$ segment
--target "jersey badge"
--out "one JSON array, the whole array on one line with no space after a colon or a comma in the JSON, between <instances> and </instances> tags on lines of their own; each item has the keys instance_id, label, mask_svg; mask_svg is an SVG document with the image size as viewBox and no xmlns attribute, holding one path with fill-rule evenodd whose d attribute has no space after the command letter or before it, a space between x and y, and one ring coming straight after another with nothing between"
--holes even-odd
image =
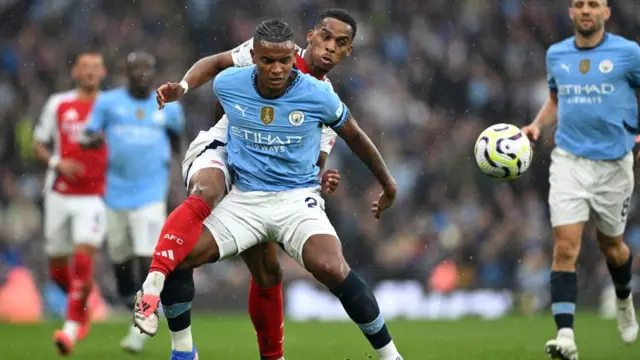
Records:
<instances>
[{"instance_id":1,"label":"jersey badge","mask_svg":"<svg viewBox=\"0 0 640 360\"><path fill-rule=\"evenodd\" d=\"M145 115L144 110L142 108L138 108L136 111L136 116L139 121L143 120Z\"/></svg>"},{"instance_id":2,"label":"jersey badge","mask_svg":"<svg viewBox=\"0 0 640 360\"><path fill-rule=\"evenodd\" d=\"M613 63L611 60L605 59L600 62L599 67L600 72L604 74L610 73L613 69Z\"/></svg>"},{"instance_id":3,"label":"jersey badge","mask_svg":"<svg viewBox=\"0 0 640 360\"><path fill-rule=\"evenodd\" d=\"M164 126L165 122L165 117L164 113L160 111L156 111L153 116L153 120L156 125L160 126Z\"/></svg>"},{"instance_id":4,"label":"jersey badge","mask_svg":"<svg viewBox=\"0 0 640 360\"><path fill-rule=\"evenodd\" d=\"M584 74L586 74L590 69L590 59L582 59L580 62L579 67L579 71Z\"/></svg>"},{"instance_id":5,"label":"jersey badge","mask_svg":"<svg viewBox=\"0 0 640 360\"><path fill-rule=\"evenodd\" d=\"M268 125L272 123L274 121L275 115L275 110L273 107L267 106L263 106L260 113L260 118L264 125Z\"/></svg>"},{"instance_id":6,"label":"jersey badge","mask_svg":"<svg viewBox=\"0 0 640 360\"><path fill-rule=\"evenodd\" d=\"M295 111L290 112L288 118L289 118L289 122L294 126L300 126L304 121L304 114L303 112L298 110L293 110Z\"/></svg>"}]
</instances>

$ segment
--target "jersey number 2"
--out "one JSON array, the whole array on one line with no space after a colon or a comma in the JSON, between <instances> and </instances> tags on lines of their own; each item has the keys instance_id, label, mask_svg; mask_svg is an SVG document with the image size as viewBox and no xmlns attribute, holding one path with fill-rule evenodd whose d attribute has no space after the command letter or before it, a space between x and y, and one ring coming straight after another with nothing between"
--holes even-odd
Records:
<instances>
[{"instance_id":1,"label":"jersey number 2","mask_svg":"<svg viewBox=\"0 0 640 360\"><path fill-rule=\"evenodd\" d=\"M318 205L318 201L315 198L311 197L307 197L305 200L305 202L309 208L314 208Z\"/></svg>"}]
</instances>

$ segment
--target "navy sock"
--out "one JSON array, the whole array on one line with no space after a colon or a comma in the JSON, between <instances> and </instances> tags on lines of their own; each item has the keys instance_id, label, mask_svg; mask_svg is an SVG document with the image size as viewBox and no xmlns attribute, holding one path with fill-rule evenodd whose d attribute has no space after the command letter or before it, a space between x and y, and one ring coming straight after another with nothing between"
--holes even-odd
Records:
<instances>
[{"instance_id":1,"label":"navy sock","mask_svg":"<svg viewBox=\"0 0 640 360\"><path fill-rule=\"evenodd\" d=\"M550 280L551 294L552 310L558 330L565 328L573 328L577 296L577 277L575 272L562 272L552 271Z\"/></svg>"},{"instance_id":2,"label":"navy sock","mask_svg":"<svg viewBox=\"0 0 640 360\"><path fill-rule=\"evenodd\" d=\"M348 275L344 282L333 289L330 290L341 302L345 310L352 320L356 323L372 346L377 350L385 346L390 343L392 339L388 331L384 320L380 312L378 304L370 287L352 270Z\"/></svg>"},{"instance_id":3,"label":"navy sock","mask_svg":"<svg viewBox=\"0 0 640 360\"><path fill-rule=\"evenodd\" d=\"M163 290L160 296L161 301L169 329L174 332L186 329L191 325L191 303L195 296L195 290L193 278L193 269L176 269L166 277Z\"/></svg>"},{"instance_id":4,"label":"navy sock","mask_svg":"<svg viewBox=\"0 0 640 360\"><path fill-rule=\"evenodd\" d=\"M622 265L617 267L611 263L607 263L608 268L612 278L615 288L616 294L618 299L627 299L631 293L632 265L632 261L633 257L630 252L629 259Z\"/></svg>"},{"instance_id":5,"label":"navy sock","mask_svg":"<svg viewBox=\"0 0 640 360\"><path fill-rule=\"evenodd\" d=\"M132 311L134 307L134 297L136 290L136 286L133 268L133 259L129 259L119 264L114 264L113 267L116 279L116 284L118 295L127 307Z\"/></svg>"}]
</instances>

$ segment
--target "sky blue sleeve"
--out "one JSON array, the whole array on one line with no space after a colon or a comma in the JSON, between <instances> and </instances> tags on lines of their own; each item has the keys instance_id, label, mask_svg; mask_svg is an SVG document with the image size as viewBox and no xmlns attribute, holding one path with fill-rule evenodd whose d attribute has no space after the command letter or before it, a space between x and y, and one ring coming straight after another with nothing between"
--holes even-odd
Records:
<instances>
[{"instance_id":1,"label":"sky blue sleeve","mask_svg":"<svg viewBox=\"0 0 640 360\"><path fill-rule=\"evenodd\" d=\"M637 89L640 88L640 46L634 42L631 46L632 49L631 54L630 68L629 73L630 83L632 87Z\"/></svg>"},{"instance_id":2,"label":"sky blue sleeve","mask_svg":"<svg viewBox=\"0 0 640 360\"><path fill-rule=\"evenodd\" d=\"M338 131L343 128L350 116L350 111L335 92L327 86L328 88L320 90L324 92L324 109L325 115L323 118L323 123L336 131Z\"/></svg>"},{"instance_id":3,"label":"sky blue sleeve","mask_svg":"<svg viewBox=\"0 0 640 360\"><path fill-rule=\"evenodd\" d=\"M95 102L89 119L85 126L84 130L91 133L95 133L104 131L108 125L108 118L109 100L109 96L101 94L97 98Z\"/></svg>"},{"instance_id":4,"label":"sky blue sleeve","mask_svg":"<svg viewBox=\"0 0 640 360\"><path fill-rule=\"evenodd\" d=\"M171 109L170 115L166 124L167 129L172 132L176 134L181 135L184 133L185 117L183 109L180 103L176 102Z\"/></svg>"},{"instance_id":5,"label":"sky blue sleeve","mask_svg":"<svg viewBox=\"0 0 640 360\"><path fill-rule=\"evenodd\" d=\"M546 62L547 80L550 91L554 93L557 93L558 89L557 90L557 85L554 77L553 76L552 69L553 65L551 61L551 50L550 48L547 52L546 57Z\"/></svg>"}]
</instances>

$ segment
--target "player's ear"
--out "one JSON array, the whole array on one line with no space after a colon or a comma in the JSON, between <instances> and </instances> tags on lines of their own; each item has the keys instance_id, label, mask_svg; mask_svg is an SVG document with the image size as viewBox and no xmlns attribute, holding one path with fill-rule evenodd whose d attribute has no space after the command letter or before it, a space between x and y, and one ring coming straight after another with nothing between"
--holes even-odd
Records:
<instances>
[{"instance_id":1,"label":"player's ear","mask_svg":"<svg viewBox=\"0 0 640 360\"><path fill-rule=\"evenodd\" d=\"M253 49L250 49L250 53L252 60L253 64L257 64L257 62L255 57L255 53Z\"/></svg>"},{"instance_id":2,"label":"player's ear","mask_svg":"<svg viewBox=\"0 0 640 360\"><path fill-rule=\"evenodd\" d=\"M309 31L307 35L307 43L311 43L311 41L313 37L314 33L314 29L313 29L309 30Z\"/></svg>"},{"instance_id":3,"label":"player's ear","mask_svg":"<svg viewBox=\"0 0 640 360\"><path fill-rule=\"evenodd\" d=\"M352 52L353 47L352 43L351 43L348 48L346 55L346 56L350 56Z\"/></svg>"},{"instance_id":4,"label":"player's ear","mask_svg":"<svg viewBox=\"0 0 640 360\"><path fill-rule=\"evenodd\" d=\"M609 20L609 19L611 15L611 8L607 6L605 9L604 15L604 19L605 21Z\"/></svg>"}]
</instances>

